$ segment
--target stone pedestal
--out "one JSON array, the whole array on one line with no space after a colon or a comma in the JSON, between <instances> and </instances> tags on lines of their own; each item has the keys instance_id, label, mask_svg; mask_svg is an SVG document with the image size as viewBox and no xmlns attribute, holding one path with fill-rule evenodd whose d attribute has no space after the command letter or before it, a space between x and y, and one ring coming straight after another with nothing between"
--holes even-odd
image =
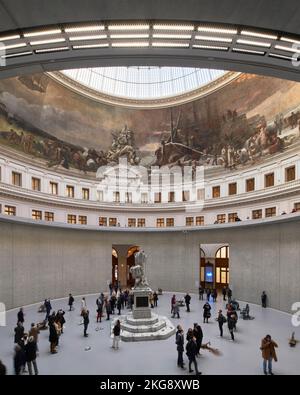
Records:
<instances>
[{"instance_id":1,"label":"stone pedestal","mask_svg":"<svg viewBox=\"0 0 300 395\"><path fill-rule=\"evenodd\" d=\"M141 288L136 288L133 290L134 298L134 304L133 308L132 313L134 319L140 319L151 318L151 309L149 303L149 299L150 293L153 291L148 287L145 287Z\"/></svg>"}]
</instances>

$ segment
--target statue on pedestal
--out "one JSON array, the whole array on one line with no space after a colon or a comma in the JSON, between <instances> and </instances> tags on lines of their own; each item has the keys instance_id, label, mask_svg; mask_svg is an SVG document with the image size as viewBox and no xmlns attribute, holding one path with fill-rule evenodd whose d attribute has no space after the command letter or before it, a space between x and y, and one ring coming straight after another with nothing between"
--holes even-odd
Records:
<instances>
[{"instance_id":1,"label":"statue on pedestal","mask_svg":"<svg viewBox=\"0 0 300 395\"><path fill-rule=\"evenodd\" d=\"M145 265L147 257L143 250L139 251L134 254L135 262L135 266L134 266L130 268L130 272L135 280L135 283L134 288L139 288L148 287L149 285L145 276Z\"/></svg>"}]
</instances>

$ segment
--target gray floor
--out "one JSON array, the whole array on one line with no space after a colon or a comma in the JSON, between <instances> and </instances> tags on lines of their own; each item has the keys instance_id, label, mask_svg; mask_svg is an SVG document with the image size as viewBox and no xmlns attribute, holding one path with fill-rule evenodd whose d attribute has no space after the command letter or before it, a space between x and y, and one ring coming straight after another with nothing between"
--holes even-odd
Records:
<instances>
[{"instance_id":1,"label":"gray floor","mask_svg":"<svg viewBox=\"0 0 300 395\"><path fill-rule=\"evenodd\" d=\"M177 354L173 335L169 340L129 343L121 342L119 351L112 350L109 334L109 321L104 321L100 324L96 324L95 313L95 296L91 295L86 298L91 317L88 338L83 338L83 327L80 323L80 298L76 298L75 305L75 311L65 313L66 321L65 333L61 336L58 354L53 355L49 354L48 330L40 333L38 365L41 374L163 374L183 374L182 370L177 367L176 360ZM209 324L202 324L202 307L204 302L198 300L197 295L192 295L191 313L187 313L184 308L181 308L181 319L172 319L175 325L181 323L186 331L195 322L200 322L204 333L204 342L210 341L212 346L220 350L221 356L216 356L206 350L202 350L202 355L198 360L198 365L203 374L222 374L226 375L237 374L262 374L261 353L259 349L261 338L269 332L279 345L278 352L278 363L274 364L274 372L281 375L288 374L300 374L300 343L294 348L289 347L288 340L293 330L296 334L296 338L300 340L300 327L294 328L291 323L291 315L270 309L263 309L259 306L250 305L250 314L255 316L255 320L249 321L238 320L236 342L229 342L230 337L225 323L224 328L224 338L218 338L218 326L213 318ZM12 361L13 357L13 329L15 325L17 311L13 310L7 313L7 327L0 327L0 357L7 367L9 375L13 373ZM43 319L44 314L37 313L37 305L25 307L25 329L29 328L31 322L37 322ZM159 300L159 307L153 310L162 315L170 316L170 301L172 294L164 293ZM63 308L67 309L67 300L58 300L51 303L54 309ZM216 304L212 303L212 317L215 318L217 309L225 307L220 299ZM84 351L87 346L92 348L88 351ZM102 330L96 331L97 326ZM187 370L183 372L188 376Z\"/></svg>"}]
</instances>

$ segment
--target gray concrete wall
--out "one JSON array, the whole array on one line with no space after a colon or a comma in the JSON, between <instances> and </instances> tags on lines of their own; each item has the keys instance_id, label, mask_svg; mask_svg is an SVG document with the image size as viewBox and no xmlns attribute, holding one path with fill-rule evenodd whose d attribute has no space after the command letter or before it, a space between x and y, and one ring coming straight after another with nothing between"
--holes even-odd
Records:
<instances>
[{"instance_id":1,"label":"gray concrete wall","mask_svg":"<svg viewBox=\"0 0 300 395\"><path fill-rule=\"evenodd\" d=\"M255 303L260 303L260 295L263 289L267 292L271 307L289 312L292 303L300 300L300 221L269 222L253 226L241 226L217 227L192 231L153 232L145 231L92 231L58 228L4 221L0 220L0 301L10 308L41 301L47 297L54 298L64 297L71 291L74 295L92 293L107 289L107 280L111 280L111 249L113 244L129 244L142 246L148 256L146 273L151 285L154 289L160 287L165 290L197 292L199 276L199 248L202 243L230 243L230 283L236 298Z\"/></svg>"}]
</instances>

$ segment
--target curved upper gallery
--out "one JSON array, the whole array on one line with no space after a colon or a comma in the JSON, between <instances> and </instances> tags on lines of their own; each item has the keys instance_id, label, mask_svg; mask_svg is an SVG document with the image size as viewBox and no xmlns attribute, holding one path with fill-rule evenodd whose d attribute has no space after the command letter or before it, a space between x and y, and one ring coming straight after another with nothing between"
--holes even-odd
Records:
<instances>
[{"instance_id":1,"label":"curved upper gallery","mask_svg":"<svg viewBox=\"0 0 300 395\"><path fill-rule=\"evenodd\" d=\"M193 98L188 90L170 103L153 100L139 106L123 98L123 105L108 102L101 92L92 92L77 81L55 74L36 74L0 80L0 166L1 170L0 201L2 213L27 218L73 224L130 227L164 227L201 225L269 217L300 210L299 184L300 164L299 155L300 83L258 75L228 72L193 91Z\"/></svg>"}]
</instances>

